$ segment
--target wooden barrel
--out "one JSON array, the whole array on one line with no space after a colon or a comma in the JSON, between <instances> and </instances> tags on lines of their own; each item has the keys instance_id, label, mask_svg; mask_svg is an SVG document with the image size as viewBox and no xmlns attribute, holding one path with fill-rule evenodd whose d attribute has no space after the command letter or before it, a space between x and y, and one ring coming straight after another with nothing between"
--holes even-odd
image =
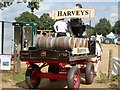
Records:
<instances>
[{"instance_id":1,"label":"wooden barrel","mask_svg":"<svg viewBox=\"0 0 120 90\"><path fill-rule=\"evenodd\" d=\"M73 48L78 48L79 46L79 38L74 38L74 44Z\"/></svg>"},{"instance_id":2,"label":"wooden barrel","mask_svg":"<svg viewBox=\"0 0 120 90\"><path fill-rule=\"evenodd\" d=\"M46 46L46 42L47 38L46 40L47 37L43 36L39 36L37 40L37 47L40 48L45 48Z\"/></svg>"},{"instance_id":3,"label":"wooden barrel","mask_svg":"<svg viewBox=\"0 0 120 90\"><path fill-rule=\"evenodd\" d=\"M78 43L78 47L88 47L88 38L79 38Z\"/></svg>"},{"instance_id":4,"label":"wooden barrel","mask_svg":"<svg viewBox=\"0 0 120 90\"><path fill-rule=\"evenodd\" d=\"M43 49L54 49L54 43L56 38L44 36L39 36L38 38L37 36L36 45L37 47Z\"/></svg>"},{"instance_id":5,"label":"wooden barrel","mask_svg":"<svg viewBox=\"0 0 120 90\"><path fill-rule=\"evenodd\" d=\"M55 42L57 38L53 37L52 36L50 42L49 40L50 44L50 49L55 49Z\"/></svg>"},{"instance_id":6,"label":"wooden barrel","mask_svg":"<svg viewBox=\"0 0 120 90\"><path fill-rule=\"evenodd\" d=\"M66 37L62 36L64 37L58 37L55 41L55 48L58 50L69 50L74 48L75 46L75 42L76 44L75 38L71 37Z\"/></svg>"},{"instance_id":7,"label":"wooden barrel","mask_svg":"<svg viewBox=\"0 0 120 90\"><path fill-rule=\"evenodd\" d=\"M66 37L65 36L61 37L51 37L43 36L39 36L37 39L37 44L35 45L39 48L44 49L49 49L64 50L70 50L74 48L84 47L88 47L88 42L87 38L80 38Z\"/></svg>"}]
</instances>

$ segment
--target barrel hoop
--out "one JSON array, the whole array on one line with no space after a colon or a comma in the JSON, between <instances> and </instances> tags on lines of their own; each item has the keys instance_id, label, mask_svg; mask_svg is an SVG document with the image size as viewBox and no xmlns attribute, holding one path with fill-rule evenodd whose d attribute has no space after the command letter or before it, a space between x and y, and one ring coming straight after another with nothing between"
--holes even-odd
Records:
<instances>
[{"instance_id":1,"label":"barrel hoop","mask_svg":"<svg viewBox=\"0 0 120 90\"><path fill-rule=\"evenodd\" d=\"M41 46L41 41L43 37L44 36L40 36L39 38L38 45Z\"/></svg>"},{"instance_id":2,"label":"barrel hoop","mask_svg":"<svg viewBox=\"0 0 120 90\"><path fill-rule=\"evenodd\" d=\"M88 47L88 38L86 38L86 47Z\"/></svg>"},{"instance_id":3,"label":"barrel hoop","mask_svg":"<svg viewBox=\"0 0 120 90\"><path fill-rule=\"evenodd\" d=\"M58 37L56 41L56 46L57 48L55 49L58 49L58 45L59 39L61 37Z\"/></svg>"},{"instance_id":4,"label":"barrel hoop","mask_svg":"<svg viewBox=\"0 0 120 90\"><path fill-rule=\"evenodd\" d=\"M84 47L84 39L82 37L82 47Z\"/></svg>"},{"instance_id":5,"label":"barrel hoop","mask_svg":"<svg viewBox=\"0 0 120 90\"><path fill-rule=\"evenodd\" d=\"M75 37L74 42L73 48L74 47L75 49L76 45L77 37L76 39Z\"/></svg>"},{"instance_id":6,"label":"barrel hoop","mask_svg":"<svg viewBox=\"0 0 120 90\"><path fill-rule=\"evenodd\" d=\"M72 38L71 36L69 39L69 45L68 45L70 48Z\"/></svg>"},{"instance_id":7,"label":"barrel hoop","mask_svg":"<svg viewBox=\"0 0 120 90\"><path fill-rule=\"evenodd\" d=\"M46 48L49 48L49 44L50 38L49 36L46 41Z\"/></svg>"},{"instance_id":8,"label":"barrel hoop","mask_svg":"<svg viewBox=\"0 0 120 90\"><path fill-rule=\"evenodd\" d=\"M38 35L35 39L35 46L38 47L39 36Z\"/></svg>"},{"instance_id":9,"label":"barrel hoop","mask_svg":"<svg viewBox=\"0 0 120 90\"><path fill-rule=\"evenodd\" d=\"M80 38L78 38L78 47L77 48L81 47L80 46Z\"/></svg>"},{"instance_id":10,"label":"barrel hoop","mask_svg":"<svg viewBox=\"0 0 120 90\"><path fill-rule=\"evenodd\" d=\"M54 45L55 41L55 38L52 38L51 40L50 47L53 48L54 47L55 49Z\"/></svg>"},{"instance_id":11,"label":"barrel hoop","mask_svg":"<svg viewBox=\"0 0 120 90\"><path fill-rule=\"evenodd\" d=\"M67 37L65 37L64 41L64 45L66 49L66 43Z\"/></svg>"},{"instance_id":12,"label":"barrel hoop","mask_svg":"<svg viewBox=\"0 0 120 90\"><path fill-rule=\"evenodd\" d=\"M86 40L84 38L83 40L83 47L85 47L85 44Z\"/></svg>"},{"instance_id":13,"label":"barrel hoop","mask_svg":"<svg viewBox=\"0 0 120 90\"><path fill-rule=\"evenodd\" d=\"M82 44L82 38L80 38L80 42L79 45L81 48Z\"/></svg>"}]
</instances>

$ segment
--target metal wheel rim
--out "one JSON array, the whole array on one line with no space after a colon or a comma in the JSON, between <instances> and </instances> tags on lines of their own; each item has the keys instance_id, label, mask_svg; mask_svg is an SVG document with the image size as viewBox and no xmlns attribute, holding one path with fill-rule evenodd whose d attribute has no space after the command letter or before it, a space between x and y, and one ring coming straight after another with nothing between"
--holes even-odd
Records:
<instances>
[{"instance_id":1,"label":"metal wheel rim","mask_svg":"<svg viewBox=\"0 0 120 90\"><path fill-rule=\"evenodd\" d=\"M90 73L90 80L93 80L94 74L93 68L91 68Z\"/></svg>"},{"instance_id":2,"label":"metal wheel rim","mask_svg":"<svg viewBox=\"0 0 120 90\"><path fill-rule=\"evenodd\" d=\"M36 74L37 74L36 71L33 71L31 75L31 78L32 84L35 84L37 79Z\"/></svg>"},{"instance_id":3,"label":"metal wheel rim","mask_svg":"<svg viewBox=\"0 0 120 90\"><path fill-rule=\"evenodd\" d=\"M79 88L79 86L80 78L78 77L80 77L78 72L76 72L74 76L74 88Z\"/></svg>"}]
</instances>

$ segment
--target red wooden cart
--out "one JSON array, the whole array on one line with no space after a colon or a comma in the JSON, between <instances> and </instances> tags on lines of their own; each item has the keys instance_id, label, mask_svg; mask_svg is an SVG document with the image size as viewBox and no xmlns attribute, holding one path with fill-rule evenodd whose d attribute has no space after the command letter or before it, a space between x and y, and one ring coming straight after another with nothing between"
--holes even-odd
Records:
<instances>
[{"instance_id":1,"label":"red wooden cart","mask_svg":"<svg viewBox=\"0 0 120 90\"><path fill-rule=\"evenodd\" d=\"M42 77L43 78L49 78L50 81L55 81L59 79L67 80L68 88L78 88L80 87L81 79L81 73L84 73L86 82L87 84L91 84L93 82L95 74L94 69L95 68L94 65L96 63L99 61L96 55L92 54L86 55L72 55L70 51L64 50L66 51L50 50L37 49L33 47L26 51L21 51L20 56L21 61L26 61L26 63L28 67L26 71L25 79L26 83L29 88L37 88L40 83ZM48 66L48 72L46 73L42 72L41 68ZM41 63L42 65L39 66L37 63ZM94 57L94 61L93 59Z\"/></svg>"},{"instance_id":2,"label":"red wooden cart","mask_svg":"<svg viewBox=\"0 0 120 90\"><path fill-rule=\"evenodd\" d=\"M49 78L51 82L52 81L55 81L59 79L67 80L68 88L78 88L80 87L81 79L81 73L84 73L86 82L87 84L91 84L93 82L95 73L95 69L94 64L98 63L99 59L95 54L96 45L96 41L90 41L89 40L87 49L88 48L90 52L89 54L71 54L73 53L69 50L63 50L49 49L35 48L33 47L26 51L21 51L20 56L21 61L26 61L28 66L26 73L25 78L26 83L29 88L37 88L40 83L42 77L43 78ZM67 9L63 10L53 11L52 18L56 20L56 19L65 18L75 18L93 18L95 13L94 9L80 9L82 8L77 9L73 8L74 9ZM46 73L42 72L41 68L48 66L48 72ZM43 39L43 42L39 41L41 44L45 43L46 45L46 43ZM88 13L81 14L82 11ZM39 66L37 63L41 63L43 64ZM63 15L62 16L58 14L63 13ZM77 26L80 25L79 22L78 21ZM65 42L68 41L67 38ZM72 25L71 28L73 25L72 23ZM44 38L40 39L41 40ZM78 26L80 27L82 26ZM48 39L47 41L49 41ZM59 45L58 43L57 45ZM47 46L49 46L48 44ZM94 57L94 61L93 59ZM75 13L72 13L73 12Z\"/></svg>"}]
</instances>

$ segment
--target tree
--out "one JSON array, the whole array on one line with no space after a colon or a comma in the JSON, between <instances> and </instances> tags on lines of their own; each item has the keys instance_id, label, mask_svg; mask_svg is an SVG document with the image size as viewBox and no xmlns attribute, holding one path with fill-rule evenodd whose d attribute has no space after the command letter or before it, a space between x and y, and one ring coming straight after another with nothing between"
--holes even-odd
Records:
<instances>
[{"instance_id":1,"label":"tree","mask_svg":"<svg viewBox=\"0 0 120 90\"><path fill-rule=\"evenodd\" d=\"M0 9L3 10L3 7L7 7L13 4L11 3L13 2L0 2Z\"/></svg>"},{"instance_id":2,"label":"tree","mask_svg":"<svg viewBox=\"0 0 120 90\"><path fill-rule=\"evenodd\" d=\"M38 10L39 9L39 0L38 1L38 2L28 2L28 6L27 7L31 9L31 12L34 12L34 9ZM43 0L40 0L41 1Z\"/></svg>"},{"instance_id":3,"label":"tree","mask_svg":"<svg viewBox=\"0 0 120 90\"><path fill-rule=\"evenodd\" d=\"M119 20L115 22L115 24L112 29L114 33L120 34L120 20Z\"/></svg>"},{"instance_id":4,"label":"tree","mask_svg":"<svg viewBox=\"0 0 120 90\"><path fill-rule=\"evenodd\" d=\"M23 12L21 15L15 18L15 21L20 22L33 22L37 24L38 24L39 20L39 18L35 15L33 13L27 12Z\"/></svg>"},{"instance_id":5,"label":"tree","mask_svg":"<svg viewBox=\"0 0 120 90\"><path fill-rule=\"evenodd\" d=\"M110 22L105 18L103 18L98 21L100 22L95 25L94 33L101 34L105 35L104 36L111 32L112 30Z\"/></svg>"},{"instance_id":6,"label":"tree","mask_svg":"<svg viewBox=\"0 0 120 90\"><path fill-rule=\"evenodd\" d=\"M43 30L48 29L53 29L54 20L50 17L48 13L44 13L40 18L32 13L28 12L23 12L21 15L15 18L15 21L20 22L31 22L35 23L39 26L38 29L45 29Z\"/></svg>"},{"instance_id":7,"label":"tree","mask_svg":"<svg viewBox=\"0 0 120 90\"><path fill-rule=\"evenodd\" d=\"M86 30L87 34L89 37L94 34L94 27L89 26L91 25L86 25Z\"/></svg>"},{"instance_id":8,"label":"tree","mask_svg":"<svg viewBox=\"0 0 120 90\"><path fill-rule=\"evenodd\" d=\"M31 0L31 2L27 2L27 0L25 0L20 1L18 0L17 3L22 3L22 1L25 3L28 3L27 7L31 9L31 12L34 12L34 9L38 10L39 8L39 3L44 0ZM13 4L14 2L14 0L10 0L10 2L5 1L7 0L3 0L1 1L0 2L0 8L2 11L4 7L5 8Z\"/></svg>"},{"instance_id":9,"label":"tree","mask_svg":"<svg viewBox=\"0 0 120 90\"><path fill-rule=\"evenodd\" d=\"M39 28L43 30L46 29L46 30L49 29L53 29L54 20L50 17L48 13L45 13L40 17L39 22Z\"/></svg>"}]
</instances>

